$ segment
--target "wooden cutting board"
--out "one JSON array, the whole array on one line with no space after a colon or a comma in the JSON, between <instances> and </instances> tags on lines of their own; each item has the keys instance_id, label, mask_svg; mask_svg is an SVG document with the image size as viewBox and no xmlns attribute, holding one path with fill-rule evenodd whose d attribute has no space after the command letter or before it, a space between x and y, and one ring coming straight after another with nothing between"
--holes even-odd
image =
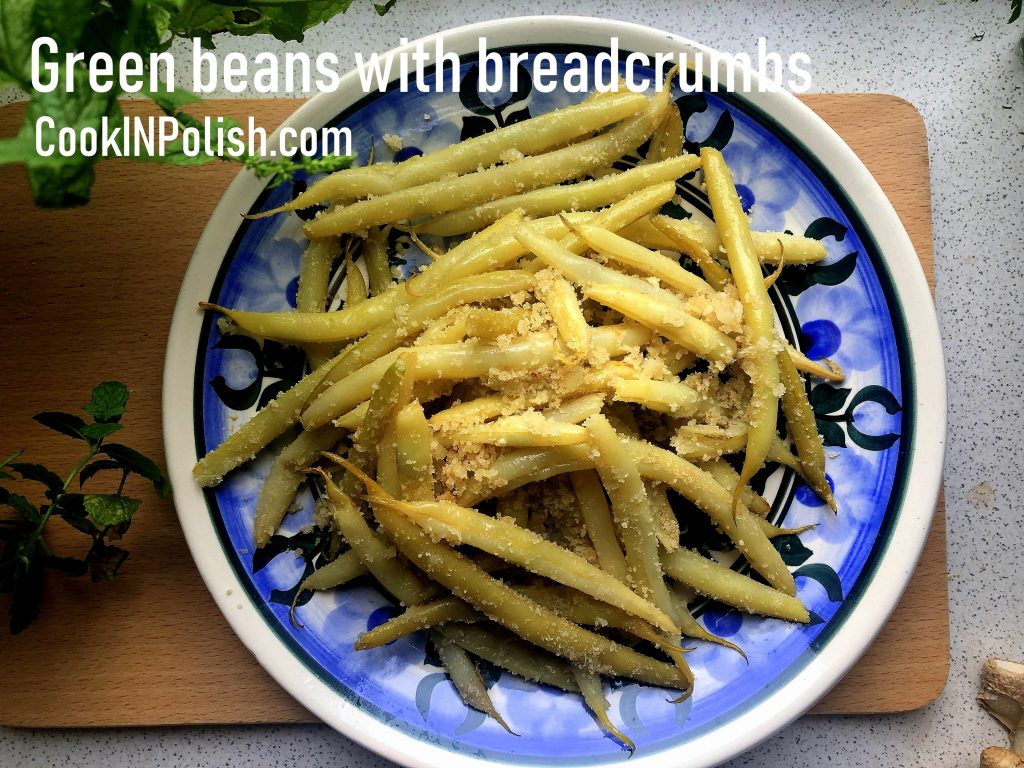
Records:
<instances>
[{"instance_id":1,"label":"wooden cutting board","mask_svg":"<svg viewBox=\"0 0 1024 768\"><path fill-rule=\"evenodd\" d=\"M202 229L237 168L225 162L187 169L111 160L100 165L91 204L78 210L40 211L30 201L24 171L19 167L0 167L0 188L6 189L0 234L2 317L0 359L8 361L0 392L0 454L25 447L25 459L68 469L77 458L78 443L37 426L30 417L41 410L76 410L99 379L120 378L132 391L122 441L161 460L161 380L168 329L180 282ZM171 503L140 487L143 506L124 543L132 554L115 581L106 585L56 576L47 582L42 619L17 638L0 631L0 724L19 726L111 726L163 724L308 722L315 719L268 676L225 623L193 565ZM944 687L949 664L949 643L944 515L940 502L923 559L896 613L862 660L812 712L821 713L899 712L920 707L934 700ZM895 206L911 236L930 282L934 279L926 128L912 104L885 95L814 95L803 99L840 133L871 170ZM252 113L269 130L298 107L294 100L208 102L204 109L242 119ZM0 108L0 137L13 135L21 121L22 105ZM58 552L83 536L62 533L52 538ZM135 104L127 112L141 114L146 108Z\"/></svg>"}]
</instances>

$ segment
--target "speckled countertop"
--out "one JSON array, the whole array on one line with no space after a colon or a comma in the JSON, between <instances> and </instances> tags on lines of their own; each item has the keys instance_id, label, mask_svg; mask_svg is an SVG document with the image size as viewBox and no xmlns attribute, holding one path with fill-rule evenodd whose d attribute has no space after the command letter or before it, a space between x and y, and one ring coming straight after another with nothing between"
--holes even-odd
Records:
<instances>
[{"instance_id":1,"label":"speckled countertop","mask_svg":"<svg viewBox=\"0 0 1024 768\"><path fill-rule=\"evenodd\" d=\"M912 101L925 118L930 144L937 300L948 365L950 409L946 478L949 554L952 665L948 685L936 703L914 712L892 716L805 717L730 766L956 767L977 765L977 756L987 744L1004 744L1004 733L974 703L979 670L986 656L1024 657L1024 612L1012 595L1024 592L1022 512L1012 500L1024 494L1024 432L1020 429L1024 384L1024 255L1019 232L1024 205L1024 98L1024 69L1017 48L1024 22L1008 27L1009 0L902 2L799 2L792 0L658 2L654 0L587 0L540 5L554 12L629 20L673 31L722 50L754 52L758 34L780 53L808 52L816 92L883 92ZM107 766L372 766L391 765L324 726L192 727L125 730L44 731L0 729L0 766L100 765ZM456 3L399 0L392 14L378 19L367 0L357 0L347 15L306 35L306 50L387 50L402 36L414 37L453 26L500 17L513 6L496 0ZM245 54L289 48L258 37L233 43ZM534 6L520 5L517 13L536 12Z\"/></svg>"}]
</instances>

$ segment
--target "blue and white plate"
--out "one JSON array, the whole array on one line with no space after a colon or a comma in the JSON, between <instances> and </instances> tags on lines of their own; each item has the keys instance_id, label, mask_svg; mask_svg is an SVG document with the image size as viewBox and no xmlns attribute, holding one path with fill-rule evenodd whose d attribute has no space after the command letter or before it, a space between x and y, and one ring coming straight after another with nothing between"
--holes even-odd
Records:
<instances>
[{"instance_id":1,"label":"blue and white plate","mask_svg":"<svg viewBox=\"0 0 1024 768\"><path fill-rule=\"evenodd\" d=\"M792 527L814 522L815 529L775 540L813 617L807 627L750 616L714 603L698 606L706 628L742 646L749 661L722 647L702 643L688 657L697 679L695 694L682 705L669 704L664 690L619 683L609 691L612 719L639 746L630 766L709 766L734 756L782 728L821 697L861 655L895 607L921 552L939 488L945 434L943 360L932 302L912 245L886 197L853 152L816 116L788 93L741 94L676 94L690 150L709 144L723 149L755 229L785 230L821 239L829 255L823 264L787 270L772 291L782 331L815 358L830 357L848 373L842 385L813 381L809 394L827 447L827 469L841 512L834 517L798 479L780 472L767 481L775 518ZM164 389L164 441L179 517L200 572L233 628L266 669L307 708L332 726L382 755L411 766L619 764L627 754L601 732L577 698L490 669L487 675L493 700L518 737L463 705L420 635L371 651L353 651L355 636L395 614L393 606L368 584L317 595L296 610L302 629L289 622L288 607L305 567L293 548L318 544L309 529L311 500L286 522L279 548L258 555L252 544L253 507L270 459L263 457L205 492L190 477L193 464L302 373L304 360L295 349L221 335L215 322L196 308L200 300L260 312L293 307L303 238L297 214L243 222L238 215L282 204L296 192L291 186L270 190L246 171L228 190L202 236L182 286L168 345ZM562 91L545 94L524 87L492 96L476 93L473 66L481 34L500 53L551 51L560 62L570 50L592 57L616 35L623 51L683 51L707 58L709 50L667 33L617 22L541 17L467 27L443 34L445 49L465 54L461 94L363 93L353 73L335 93L314 98L286 122L293 127L347 126L362 159L376 140L376 158L397 161L582 99ZM683 179L677 215L707 216L707 201L696 181ZM395 153L378 140L387 133L402 137L403 148ZM417 260L411 250L396 265L406 269Z\"/></svg>"}]
</instances>

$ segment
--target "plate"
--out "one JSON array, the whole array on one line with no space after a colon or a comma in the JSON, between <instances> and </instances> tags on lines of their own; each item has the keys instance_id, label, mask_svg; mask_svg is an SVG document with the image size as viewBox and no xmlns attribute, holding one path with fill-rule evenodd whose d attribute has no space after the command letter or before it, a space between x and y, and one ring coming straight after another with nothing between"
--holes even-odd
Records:
<instances>
[{"instance_id":1,"label":"plate","mask_svg":"<svg viewBox=\"0 0 1024 768\"><path fill-rule=\"evenodd\" d=\"M834 517L798 479L781 471L765 479L774 519L792 527L815 522L815 529L775 540L813 617L806 627L753 617L711 602L694 605L705 627L745 648L748 662L731 650L702 643L688 656L698 683L688 701L672 706L663 690L627 683L613 685L609 695L612 718L639 746L629 765L711 766L738 754L781 729L827 692L862 654L897 604L921 552L939 489L945 434L943 359L932 301L909 238L875 180L837 135L789 93L755 91L741 94L677 93L689 149L711 144L723 150L756 230L786 230L822 239L829 255L823 264L788 270L772 290L780 329L813 357L832 357L848 374L841 386L814 380L808 393L826 443L827 468L841 511ZM620 764L628 755L602 734L577 698L484 668L494 701L519 737L464 706L419 634L374 651L353 651L355 636L395 615L396 609L368 584L317 595L297 609L302 628L289 622L288 607L305 566L293 549L315 546L308 492L269 553L252 550L252 510L270 459L262 456L215 489L201 490L189 474L195 461L303 372L303 355L294 348L221 336L214 319L196 309L200 300L261 312L293 307L303 243L298 215L243 222L238 215L279 205L297 191L289 186L270 190L246 171L229 187L198 244L182 286L169 338L164 379L164 429L167 460L181 524L202 576L235 632L276 680L320 719L376 752L408 766ZM351 128L356 152L365 159L375 138L376 159L393 161L580 100L584 95L530 89L477 95L473 71L481 35L498 54L551 52L564 67L566 53L579 50L591 60L617 35L621 51L679 51L710 58L709 49L667 33L615 21L539 16L477 25L442 33L444 48L464 55L459 94L363 93L354 73L345 77L338 91L313 98L286 122L294 128L337 125ZM698 182L684 178L675 215L708 216L708 204ZM402 270L414 269L423 258L410 250L394 262ZM392 150L379 139L387 133L402 137L402 148Z\"/></svg>"}]
</instances>

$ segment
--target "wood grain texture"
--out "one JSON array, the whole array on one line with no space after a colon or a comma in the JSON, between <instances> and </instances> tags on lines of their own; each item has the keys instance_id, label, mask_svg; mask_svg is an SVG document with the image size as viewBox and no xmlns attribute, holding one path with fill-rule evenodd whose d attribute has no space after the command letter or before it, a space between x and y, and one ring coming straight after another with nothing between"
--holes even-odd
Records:
<instances>
[{"instance_id":1,"label":"wood grain texture","mask_svg":"<svg viewBox=\"0 0 1024 768\"><path fill-rule=\"evenodd\" d=\"M5 386L0 389L0 431L7 450L24 446L27 460L43 459L57 467L71 466L78 446L35 425L30 415L45 409L76 410L93 384L104 377L120 377L132 391L123 441L151 456L162 457L160 414L163 359L171 315L181 279L206 220L238 168L226 162L188 169L112 161L101 164L91 204L75 211L39 211L29 201L23 169L0 167L0 187L7 189L2 230L4 331L0 336L0 359L8 361ZM314 719L265 673L223 620L194 567L172 506L139 485L144 507L125 542L132 555L114 583L97 585L60 577L48 580L42 619L16 639L0 630L0 723L18 726L96 726L207 723L306 722ZM923 559L895 615L857 666L813 711L818 713L893 712L917 708L933 700L944 686L949 662L944 518L940 506ZM864 159L901 215L931 280L932 254L927 153L924 125L914 107L894 97L870 95L817 95L804 98ZM211 114L253 115L269 129L296 108L294 100L207 102ZM0 108L0 135L12 135L21 121L21 106ZM56 549L74 544L76 535L54 537ZM141 113L145 107L130 105L129 113Z\"/></svg>"}]
</instances>

